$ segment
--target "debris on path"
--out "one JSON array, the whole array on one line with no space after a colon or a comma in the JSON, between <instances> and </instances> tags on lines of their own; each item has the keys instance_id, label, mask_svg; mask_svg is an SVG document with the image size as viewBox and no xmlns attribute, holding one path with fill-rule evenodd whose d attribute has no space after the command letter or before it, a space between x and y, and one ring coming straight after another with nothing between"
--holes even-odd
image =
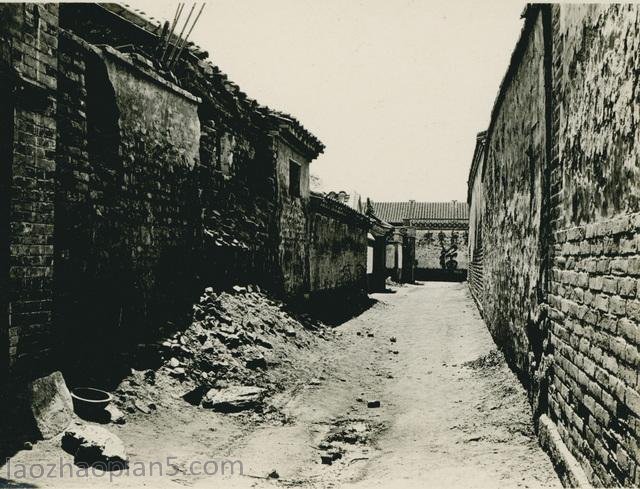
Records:
<instances>
[{"instance_id":1,"label":"debris on path","mask_svg":"<svg viewBox=\"0 0 640 489\"><path fill-rule=\"evenodd\" d=\"M126 468L128 464L128 457L123 442L115 435L102 427L81 423L75 423L75 425L66 430L61 442L63 449L74 456L74 464L90 467L97 467L103 470L121 470Z\"/></svg>"}]
</instances>

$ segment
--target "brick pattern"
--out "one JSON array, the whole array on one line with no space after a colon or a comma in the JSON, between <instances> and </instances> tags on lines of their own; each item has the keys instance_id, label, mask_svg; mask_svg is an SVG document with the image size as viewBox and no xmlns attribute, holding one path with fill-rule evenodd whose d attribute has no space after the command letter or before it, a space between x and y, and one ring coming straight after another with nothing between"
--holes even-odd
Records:
<instances>
[{"instance_id":1,"label":"brick pattern","mask_svg":"<svg viewBox=\"0 0 640 489\"><path fill-rule=\"evenodd\" d=\"M13 158L10 179L9 222L10 232L9 255L8 354L8 365L18 378L33 374L28 358L39 358L38 365L45 365L51 353L53 254L55 150L56 146L56 94L58 7L54 4L6 4L1 7L3 23L0 27L3 44L11 47L10 65L21 74L15 96Z\"/></svg>"},{"instance_id":2,"label":"brick pattern","mask_svg":"<svg viewBox=\"0 0 640 489\"><path fill-rule=\"evenodd\" d=\"M640 473L640 354L638 349L640 344L640 249L640 214L574 228L556 233L555 255L548 298L551 323L550 341L554 349L553 381L549 391L551 414L565 442L584 467L590 479L598 485L638 485Z\"/></svg>"}]
</instances>

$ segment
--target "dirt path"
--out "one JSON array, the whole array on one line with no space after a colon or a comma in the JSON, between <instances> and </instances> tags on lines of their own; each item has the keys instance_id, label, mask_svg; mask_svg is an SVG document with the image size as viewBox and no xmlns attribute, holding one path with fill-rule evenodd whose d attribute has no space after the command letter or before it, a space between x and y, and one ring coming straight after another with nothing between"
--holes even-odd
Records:
<instances>
[{"instance_id":1,"label":"dirt path","mask_svg":"<svg viewBox=\"0 0 640 489\"><path fill-rule=\"evenodd\" d=\"M395 484L420 487L561 487L550 462L538 446L530 421L530 412L525 393L500 356L490 353L495 346L470 297L465 284L429 283L423 285L400 287L395 294L380 294L374 297L381 302L364 314L340 327L340 339L328 348L318 367L318 375L327 379L282 402L291 422L290 426L259 428L228 453L243 460L246 474L262 476L276 468L281 484L314 487L388 487ZM345 450L341 458L329 465L321 464L318 446L328 438L338 439L333 445ZM354 432L366 439L341 443L341 432ZM381 408L368 408L366 400L380 400ZM480 366L463 364L487 355ZM258 486L272 484L263 480Z\"/></svg>"},{"instance_id":2,"label":"dirt path","mask_svg":"<svg viewBox=\"0 0 640 489\"><path fill-rule=\"evenodd\" d=\"M548 459L538 446L530 421L530 411L524 391L502 360L469 295L466 284L428 283L397 288L395 293L374 295L379 302L360 316L340 326L328 341L321 341L302 358L281 366L290 377L283 392L270 400L272 416L219 414L189 405L179 398L147 416L131 416L126 425L112 428L125 443L132 460L150 462L175 457L174 473L168 476L116 477L111 483L106 476L91 479L92 486L111 487L391 487L561 487ZM241 460L244 475L206 476L189 472L188 462L222 458ZM34 450L20 452L13 462L27 464L44 461L71 462L71 457L60 451L58 440L38 443ZM30 480L34 487L86 487L88 479ZM366 407L371 400L380 401L380 407ZM275 469L279 479L266 478Z\"/></svg>"}]
</instances>

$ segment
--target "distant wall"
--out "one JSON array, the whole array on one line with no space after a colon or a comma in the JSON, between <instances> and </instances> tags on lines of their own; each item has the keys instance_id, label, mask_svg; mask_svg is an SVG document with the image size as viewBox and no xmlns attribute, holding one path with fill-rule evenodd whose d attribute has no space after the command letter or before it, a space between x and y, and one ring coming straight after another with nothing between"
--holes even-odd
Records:
<instances>
[{"instance_id":1,"label":"distant wall","mask_svg":"<svg viewBox=\"0 0 640 489\"><path fill-rule=\"evenodd\" d=\"M367 234L369 227L367 218L337 201L320 197L312 196L310 210L310 251L309 255L310 289L311 293L340 289L351 289L366 291L367 287Z\"/></svg>"},{"instance_id":2,"label":"distant wall","mask_svg":"<svg viewBox=\"0 0 640 489\"><path fill-rule=\"evenodd\" d=\"M445 228L441 229L416 229L416 248L415 252L417 272L419 276L428 276L429 272L442 270L440 262L441 251L443 246L447 249L456 244L457 248L457 254L458 270L466 272L468 265L468 253L467 249L468 233L467 229L451 228Z\"/></svg>"}]
</instances>

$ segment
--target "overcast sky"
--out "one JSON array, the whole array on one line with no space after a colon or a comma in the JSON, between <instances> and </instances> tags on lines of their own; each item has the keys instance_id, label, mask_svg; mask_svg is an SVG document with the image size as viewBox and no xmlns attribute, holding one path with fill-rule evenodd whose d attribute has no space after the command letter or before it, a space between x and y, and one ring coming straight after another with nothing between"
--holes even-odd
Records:
<instances>
[{"instance_id":1,"label":"overcast sky","mask_svg":"<svg viewBox=\"0 0 640 489\"><path fill-rule=\"evenodd\" d=\"M477 132L487 127L490 111L523 22L520 17L524 4L517 1L345 0L210 0L190 38L209 52L213 61L253 99L293 115L326 144L325 153L312 163L312 172L320 177L326 190L355 190L376 200L465 200L467 176ZM128 3L159 19L172 19L176 3L154 0Z\"/></svg>"}]
</instances>

